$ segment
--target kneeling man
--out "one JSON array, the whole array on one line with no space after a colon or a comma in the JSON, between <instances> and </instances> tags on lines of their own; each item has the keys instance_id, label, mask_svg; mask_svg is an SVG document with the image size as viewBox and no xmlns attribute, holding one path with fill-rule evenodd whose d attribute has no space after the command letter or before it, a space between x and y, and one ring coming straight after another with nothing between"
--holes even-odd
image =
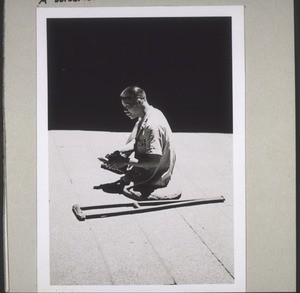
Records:
<instances>
[{"instance_id":1,"label":"kneeling man","mask_svg":"<svg viewBox=\"0 0 300 293\"><path fill-rule=\"evenodd\" d=\"M120 95L125 114L131 119L137 119L135 126L125 146L111 154L106 156L104 167L110 170L124 173L120 180L115 183L119 185L125 195L134 199L178 199L181 195L181 191L173 188L170 183L174 168L176 159L171 129L167 120L163 113L149 104L144 90L136 86L129 86Z\"/></svg>"}]
</instances>

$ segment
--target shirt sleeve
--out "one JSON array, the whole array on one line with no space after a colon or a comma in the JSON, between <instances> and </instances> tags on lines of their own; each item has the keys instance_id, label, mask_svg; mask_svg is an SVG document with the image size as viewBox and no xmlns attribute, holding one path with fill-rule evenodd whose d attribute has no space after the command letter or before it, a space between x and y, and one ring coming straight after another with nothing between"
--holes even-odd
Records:
<instances>
[{"instance_id":1,"label":"shirt sleeve","mask_svg":"<svg viewBox=\"0 0 300 293\"><path fill-rule=\"evenodd\" d=\"M146 154L151 154L162 155L163 143L163 137L162 132L158 126L154 125L155 126L148 126L145 130L145 140Z\"/></svg>"}]
</instances>

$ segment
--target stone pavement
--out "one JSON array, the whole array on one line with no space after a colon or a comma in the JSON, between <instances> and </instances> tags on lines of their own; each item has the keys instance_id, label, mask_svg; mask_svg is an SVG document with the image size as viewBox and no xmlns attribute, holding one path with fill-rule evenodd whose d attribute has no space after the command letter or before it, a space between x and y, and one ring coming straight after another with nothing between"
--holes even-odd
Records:
<instances>
[{"instance_id":1,"label":"stone pavement","mask_svg":"<svg viewBox=\"0 0 300 293\"><path fill-rule=\"evenodd\" d=\"M182 199L202 198L224 196L226 202L212 204L191 206L139 214L86 220L82 222L78 221L72 212L72 205L88 206L130 202L133 201L119 194L110 194L92 188L96 185L116 181L120 176L100 168L100 163L96 158L114 150L125 142L128 134L122 133L78 131L49 131L49 185L50 241L50 285L151 285L190 284L229 284L234 282L233 217L232 146L232 134L175 133L177 157L175 180L183 187Z\"/></svg>"}]
</instances>

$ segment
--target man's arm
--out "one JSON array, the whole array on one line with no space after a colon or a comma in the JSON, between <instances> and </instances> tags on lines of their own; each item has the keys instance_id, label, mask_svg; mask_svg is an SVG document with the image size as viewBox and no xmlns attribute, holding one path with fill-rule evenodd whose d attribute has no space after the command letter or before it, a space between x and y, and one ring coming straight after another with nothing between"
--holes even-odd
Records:
<instances>
[{"instance_id":1,"label":"man's arm","mask_svg":"<svg viewBox=\"0 0 300 293\"><path fill-rule=\"evenodd\" d=\"M130 190L135 186L142 185L148 182L156 173L161 159L161 155L153 154L149 154L138 160L135 158L130 159L128 163L128 164L136 167L143 168L146 170L150 171L146 177L144 176L138 180L136 180L133 184L133 182L128 186L124 188L123 192L128 195L132 195L133 190Z\"/></svg>"},{"instance_id":2,"label":"man's arm","mask_svg":"<svg viewBox=\"0 0 300 293\"><path fill-rule=\"evenodd\" d=\"M134 145L135 141L134 139L132 140L124 146L118 150L122 153L127 153L125 154L129 153L129 154L133 152L134 150Z\"/></svg>"},{"instance_id":3,"label":"man's arm","mask_svg":"<svg viewBox=\"0 0 300 293\"><path fill-rule=\"evenodd\" d=\"M116 157L116 153L124 155L122 156L125 157L129 157L130 155L134 150L134 141L132 141L126 144L126 145L122 147L117 150L116 150L112 153L106 155L105 158L100 160L102 161L106 160L105 161L106 164L108 160L114 161Z\"/></svg>"},{"instance_id":4,"label":"man's arm","mask_svg":"<svg viewBox=\"0 0 300 293\"><path fill-rule=\"evenodd\" d=\"M153 154L147 154L142 157L143 158L138 159L134 158L124 158L120 157L115 159L115 160L108 164L108 167L113 168L121 168L126 165L129 165L141 168L148 169L153 169L158 168L161 159L161 155Z\"/></svg>"},{"instance_id":5,"label":"man's arm","mask_svg":"<svg viewBox=\"0 0 300 293\"><path fill-rule=\"evenodd\" d=\"M129 165L133 166L147 169L158 168L160 162L161 156L162 155L152 154L147 154L140 158L141 159L131 158L129 159L128 164Z\"/></svg>"}]
</instances>

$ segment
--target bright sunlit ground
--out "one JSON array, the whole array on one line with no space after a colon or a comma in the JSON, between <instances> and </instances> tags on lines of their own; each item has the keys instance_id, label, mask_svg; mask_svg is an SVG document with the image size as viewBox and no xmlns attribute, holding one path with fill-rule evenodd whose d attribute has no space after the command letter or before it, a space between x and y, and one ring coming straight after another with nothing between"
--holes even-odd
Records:
<instances>
[{"instance_id":1,"label":"bright sunlit ground","mask_svg":"<svg viewBox=\"0 0 300 293\"><path fill-rule=\"evenodd\" d=\"M202 198L224 196L226 202L203 205L192 206L140 214L86 220L82 222L78 221L72 212L72 205L88 206L130 202L131 200L119 194L110 194L92 188L96 185L112 182L118 179L119 175L101 169L97 158L113 151L125 142L128 134L122 133L75 131L49 131L49 152L50 248L50 277L51 285L144 285L155 284L159 285L180 284L223 284L234 283L233 216L232 150L232 134L175 133L177 155L176 174L174 179L183 189L182 199Z\"/></svg>"}]
</instances>

